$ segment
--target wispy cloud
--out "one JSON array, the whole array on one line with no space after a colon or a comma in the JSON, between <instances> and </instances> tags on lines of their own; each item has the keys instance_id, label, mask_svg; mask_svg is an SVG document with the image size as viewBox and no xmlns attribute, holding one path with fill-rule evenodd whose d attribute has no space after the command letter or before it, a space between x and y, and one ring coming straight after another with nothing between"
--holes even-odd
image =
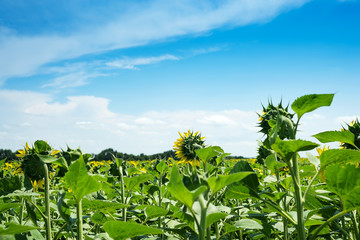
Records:
<instances>
[{"instance_id":1,"label":"wispy cloud","mask_svg":"<svg viewBox=\"0 0 360 240\"><path fill-rule=\"evenodd\" d=\"M82 86L88 84L88 79L97 77L102 76L106 76L106 74L102 74L96 73L89 74L84 72L74 72L76 73L71 73L63 75L52 80L48 83L45 84L41 87L47 87L66 88L70 88Z\"/></svg>"},{"instance_id":2,"label":"wispy cloud","mask_svg":"<svg viewBox=\"0 0 360 240\"><path fill-rule=\"evenodd\" d=\"M129 69L138 69L137 66L152 64L153 64L168 60L179 60L179 58L175 56L168 54L160 56L154 57L130 58L128 58L120 59L113 61L105 63L105 65L112 68Z\"/></svg>"},{"instance_id":3,"label":"wispy cloud","mask_svg":"<svg viewBox=\"0 0 360 240\"><path fill-rule=\"evenodd\" d=\"M310 0L232 0L217 2L204 0L200 1L175 1L157 0L150 3L141 1L127 5L126 11L112 6L101 10L102 14L109 12L107 21L95 14L91 14L92 19L101 18L100 24L96 24L79 26L79 22L74 21L76 32L67 31L65 35L59 32L48 34L43 33L39 35L25 35L17 34L15 29L2 27L0 41L0 85L9 78L19 76L27 76L36 73L37 69L43 65L61 60L75 58L85 54L96 53L135 46L144 45L156 41L162 41L172 37L194 34L200 34L226 25L231 26L240 26L252 23L268 21L285 11L301 6ZM118 66L130 68L136 64L123 65ZM73 27L70 20L69 28ZM120 11L120 15L113 14ZM96 14L96 9L91 10Z\"/></svg>"}]
</instances>

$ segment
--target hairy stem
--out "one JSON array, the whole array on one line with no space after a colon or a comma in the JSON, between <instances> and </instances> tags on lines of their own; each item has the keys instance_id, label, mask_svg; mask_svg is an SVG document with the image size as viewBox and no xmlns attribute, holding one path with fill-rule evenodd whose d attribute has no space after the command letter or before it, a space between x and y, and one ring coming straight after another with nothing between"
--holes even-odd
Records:
<instances>
[{"instance_id":1,"label":"hairy stem","mask_svg":"<svg viewBox=\"0 0 360 240\"><path fill-rule=\"evenodd\" d=\"M49 181L49 177L48 168L46 163L43 164L44 172L45 188L44 192L45 196L45 213L46 217L45 221L46 227L46 238L47 240L51 240L52 239L51 232L51 226L50 207L50 200Z\"/></svg>"}]
</instances>

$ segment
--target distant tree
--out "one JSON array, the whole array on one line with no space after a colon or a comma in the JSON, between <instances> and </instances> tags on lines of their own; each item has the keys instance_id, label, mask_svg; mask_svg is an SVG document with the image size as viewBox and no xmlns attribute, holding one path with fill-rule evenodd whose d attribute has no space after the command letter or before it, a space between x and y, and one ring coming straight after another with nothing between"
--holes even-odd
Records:
<instances>
[{"instance_id":1,"label":"distant tree","mask_svg":"<svg viewBox=\"0 0 360 240\"><path fill-rule=\"evenodd\" d=\"M13 160L17 159L17 158L15 154L15 153L8 149L0 149L0 160L7 158L5 159L9 160Z\"/></svg>"}]
</instances>

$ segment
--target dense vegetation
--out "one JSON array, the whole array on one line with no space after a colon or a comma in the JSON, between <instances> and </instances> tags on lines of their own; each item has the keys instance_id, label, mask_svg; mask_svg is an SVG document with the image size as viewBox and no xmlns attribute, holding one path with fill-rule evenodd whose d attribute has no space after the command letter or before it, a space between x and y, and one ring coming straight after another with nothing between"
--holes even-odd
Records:
<instances>
[{"instance_id":1,"label":"dense vegetation","mask_svg":"<svg viewBox=\"0 0 360 240\"><path fill-rule=\"evenodd\" d=\"M99 159L94 160L93 155L84 153L79 149L56 150L40 140L19 150L16 155L20 160L8 162L4 159L0 161L0 239L7 239L159 239L300 239L360 239L359 223L360 219L360 124L357 119L339 131L329 131L316 134L315 138L322 143L339 142L339 149L329 149L314 142L298 139L296 135L298 126L303 115L320 107L331 105L334 94L311 94L295 99L290 108L295 112L291 114L286 106L269 104L259 116L259 127L264 135L257 159L230 159L220 146L207 146L199 132L181 132L174 146L176 156L136 161L117 154L112 150L104 150ZM317 148L319 155L315 157L307 151ZM298 152L307 152L307 158L301 158Z\"/></svg>"}]
</instances>

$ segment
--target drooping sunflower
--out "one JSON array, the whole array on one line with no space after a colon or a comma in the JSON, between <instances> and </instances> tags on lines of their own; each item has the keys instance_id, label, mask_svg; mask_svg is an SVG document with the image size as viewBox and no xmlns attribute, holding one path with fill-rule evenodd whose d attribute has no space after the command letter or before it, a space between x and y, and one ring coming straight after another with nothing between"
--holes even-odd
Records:
<instances>
[{"instance_id":1,"label":"drooping sunflower","mask_svg":"<svg viewBox=\"0 0 360 240\"><path fill-rule=\"evenodd\" d=\"M53 156L59 153L61 151L52 149L45 141L39 140L35 142L33 147L30 147L27 142L24 149L18 150L16 156L22 160L21 164L21 168L23 169L25 176L30 179L34 188L38 186L43 189L43 180L45 176L44 171L43 162L40 160L39 155L46 155Z\"/></svg>"},{"instance_id":2,"label":"drooping sunflower","mask_svg":"<svg viewBox=\"0 0 360 240\"><path fill-rule=\"evenodd\" d=\"M180 138L177 139L174 144L174 148L173 148L176 152L176 157L185 162L190 162L198 160L195 150L205 147L205 143L204 138L206 137L202 137L200 133L198 132L193 133L192 131L188 130L188 131L183 133L183 134L179 132Z\"/></svg>"},{"instance_id":3,"label":"drooping sunflower","mask_svg":"<svg viewBox=\"0 0 360 240\"><path fill-rule=\"evenodd\" d=\"M354 134L355 137L354 142L357 147L360 148L360 123L358 119L355 119L357 120L351 122L350 124L345 124L348 126L342 128L341 130L347 130ZM356 149L353 145L346 143L341 143L341 148L350 149Z\"/></svg>"}]
</instances>

